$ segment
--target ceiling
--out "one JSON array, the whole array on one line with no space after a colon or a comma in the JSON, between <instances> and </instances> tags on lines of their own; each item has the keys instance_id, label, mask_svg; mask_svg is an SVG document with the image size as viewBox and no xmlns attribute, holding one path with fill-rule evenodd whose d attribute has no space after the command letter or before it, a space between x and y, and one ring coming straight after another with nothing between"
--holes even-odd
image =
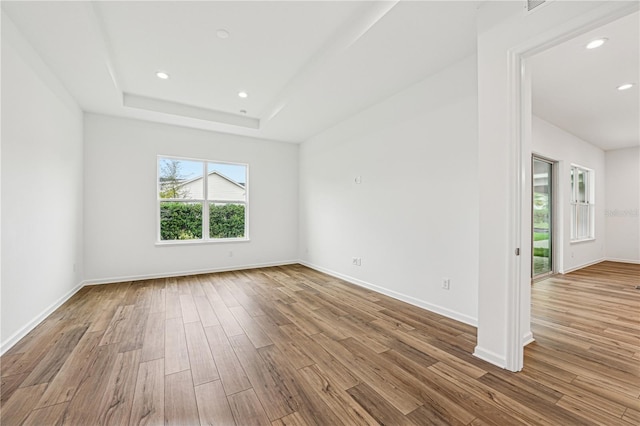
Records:
<instances>
[{"instance_id":1,"label":"ceiling","mask_svg":"<svg viewBox=\"0 0 640 426\"><path fill-rule=\"evenodd\" d=\"M1 1L3 10L85 111L107 114L269 139L296 142L307 140L358 112L476 52L476 10L482 2L438 1L184 1L62 2ZM624 82L639 83L639 13L635 13L547 50L531 58L534 114L605 150L640 144L638 85L622 93L615 88ZM608 42L599 49L587 50L584 46L596 37L608 37ZM171 77L165 81L156 77L157 70L167 72ZM218 30L228 31L228 38L218 38ZM244 100L237 95L242 90L249 94Z\"/></svg>"},{"instance_id":2,"label":"ceiling","mask_svg":"<svg viewBox=\"0 0 640 426\"><path fill-rule=\"evenodd\" d=\"M640 11L579 36L534 56L531 60L533 114L604 150L611 150L640 145L640 97L639 93L640 75ZM601 47L589 50L585 47L591 40L604 37L609 40ZM635 83L634 87L623 92L616 89L624 83Z\"/></svg>"},{"instance_id":3,"label":"ceiling","mask_svg":"<svg viewBox=\"0 0 640 426\"><path fill-rule=\"evenodd\" d=\"M377 102L474 53L476 49L476 2L357 2L234 1L188 2L181 1L105 2L20 2L2 1L2 9L39 54L85 111L128 117L291 142L303 141ZM166 71L171 77L164 81L155 76L156 71ZM218 38L218 30L227 30L229 38ZM238 96L240 90L249 93L245 100Z\"/></svg>"}]
</instances>

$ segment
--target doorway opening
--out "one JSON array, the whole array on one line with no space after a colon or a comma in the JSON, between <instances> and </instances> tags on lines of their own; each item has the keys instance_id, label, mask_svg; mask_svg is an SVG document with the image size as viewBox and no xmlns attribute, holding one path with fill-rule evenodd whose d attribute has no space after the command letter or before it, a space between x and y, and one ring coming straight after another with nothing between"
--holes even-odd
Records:
<instances>
[{"instance_id":1,"label":"doorway opening","mask_svg":"<svg viewBox=\"0 0 640 426\"><path fill-rule=\"evenodd\" d=\"M515 241L515 247L524 247L528 250L532 247L531 187L533 143L533 120L534 116L532 97L532 60L540 54L564 43L572 40L585 49L588 39L596 33L601 37L602 27L638 12L639 7L637 2L626 4L609 2L578 18L566 21L555 29L521 44L509 50L509 72L511 83L509 97L512 107L513 118L510 122L510 130L516 140L514 154L516 159L514 168L515 185L512 189L516 201L516 207L512 213ZM524 346L533 341L531 300L532 262L533 254L528 252L526 257L516 257L520 250L516 248L516 255L511 261L509 267L510 273L519 284L510 287L507 296L507 313L508 323L514 326L507 329L505 365L511 371L520 371L524 365ZM564 190L560 194L560 202L555 204L558 208L555 256L550 253L558 271L566 271L566 257L564 253L568 235L564 236L568 226L565 219L563 206L567 201ZM560 159L556 181L566 184L569 177L566 166L573 161L563 159L561 155L551 149L547 155Z\"/></svg>"}]
</instances>

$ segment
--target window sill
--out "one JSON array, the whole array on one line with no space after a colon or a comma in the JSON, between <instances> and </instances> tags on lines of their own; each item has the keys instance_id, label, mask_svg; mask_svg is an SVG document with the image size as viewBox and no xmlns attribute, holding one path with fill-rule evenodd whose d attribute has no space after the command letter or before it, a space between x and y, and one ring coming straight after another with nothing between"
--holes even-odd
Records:
<instances>
[{"instance_id":1,"label":"window sill","mask_svg":"<svg viewBox=\"0 0 640 426\"><path fill-rule=\"evenodd\" d=\"M597 239L593 237L589 237L591 238L578 239L574 240L570 240L570 244L577 244L587 242L594 241Z\"/></svg>"},{"instance_id":2,"label":"window sill","mask_svg":"<svg viewBox=\"0 0 640 426\"><path fill-rule=\"evenodd\" d=\"M156 241L155 246L160 247L174 246L195 245L223 244L228 243L239 243L250 242L250 238L230 238L228 239L221 239L199 240L176 240L160 241Z\"/></svg>"}]
</instances>

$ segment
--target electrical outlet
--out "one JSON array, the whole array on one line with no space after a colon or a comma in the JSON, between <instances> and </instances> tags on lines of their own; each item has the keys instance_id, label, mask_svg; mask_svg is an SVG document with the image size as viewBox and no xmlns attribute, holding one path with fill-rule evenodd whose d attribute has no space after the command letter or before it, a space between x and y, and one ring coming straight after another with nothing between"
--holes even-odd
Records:
<instances>
[{"instance_id":1,"label":"electrical outlet","mask_svg":"<svg viewBox=\"0 0 640 426\"><path fill-rule=\"evenodd\" d=\"M362 179L361 176L356 176L354 180L356 184L360 184L362 183Z\"/></svg>"},{"instance_id":2,"label":"electrical outlet","mask_svg":"<svg viewBox=\"0 0 640 426\"><path fill-rule=\"evenodd\" d=\"M357 266L361 266L361 258L357 257L353 257L352 260L352 265Z\"/></svg>"},{"instance_id":3,"label":"electrical outlet","mask_svg":"<svg viewBox=\"0 0 640 426\"><path fill-rule=\"evenodd\" d=\"M443 278L442 283L442 288L446 290L449 290L450 288L450 281L452 281L448 278Z\"/></svg>"}]
</instances>

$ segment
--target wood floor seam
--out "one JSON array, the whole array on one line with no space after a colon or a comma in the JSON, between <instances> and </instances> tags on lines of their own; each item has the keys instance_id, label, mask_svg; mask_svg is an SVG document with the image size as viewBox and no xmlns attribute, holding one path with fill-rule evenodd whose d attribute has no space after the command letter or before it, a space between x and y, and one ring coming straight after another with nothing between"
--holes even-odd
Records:
<instances>
[{"instance_id":1,"label":"wood floor seam","mask_svg":"<svg viewBox=\"0 0 640 426\"><path fill-rule=\"evenodd\" d=\"M10 425L88 425L141 424L269 426L304 425L585 425L628 426L640 424L640 293L631 286L640 276L640 265L604 262L567 274L554 276L532 283L532 330L536 340L525 348L524 371L510 373L472 356L476 343L476 328L299 265L294 265L119 283L82 288L0 358L0 423Z\"/></svg>"}]
</instances>

